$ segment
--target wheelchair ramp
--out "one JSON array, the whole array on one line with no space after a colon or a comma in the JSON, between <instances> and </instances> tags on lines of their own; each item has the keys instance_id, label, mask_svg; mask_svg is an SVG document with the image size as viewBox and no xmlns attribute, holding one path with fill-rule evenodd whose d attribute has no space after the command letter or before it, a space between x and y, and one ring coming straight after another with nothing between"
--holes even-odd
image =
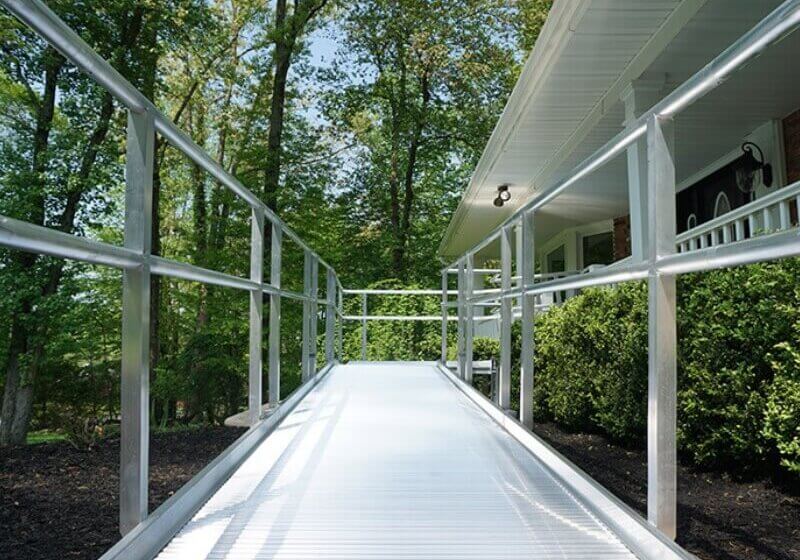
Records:
<instances>
[{"instance_id":1,"label":"wheelchair ramp","mask_svg":"<svg viewBox=\"0 0 800 560\"><path fill-rule=\"evenodd\" d=\"M460 391L433 365L406 363L354 364L336 366L256 450L157 556L162 559L463 559L623 559L635 557L618 539L563 488L533 456Z\"/></svg>"}]
</instances>

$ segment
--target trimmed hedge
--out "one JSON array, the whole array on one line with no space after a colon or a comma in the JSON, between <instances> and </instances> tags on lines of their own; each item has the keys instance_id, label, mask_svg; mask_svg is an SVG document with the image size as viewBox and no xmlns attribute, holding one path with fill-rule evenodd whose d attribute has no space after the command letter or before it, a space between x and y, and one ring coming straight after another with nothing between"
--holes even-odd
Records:
<instances>
[{"instance_id":1,"label":"trimmed hedge","mask_svg":"<svg viewBox=\"0 0 800 560\"><path fill-rule=\"evenodd\" d=\"M800 289L796 288L800 279L800 260L790 260L775 264L764 264L682 277L678 286L679 373L678 416L679 449L697 465L712 468L723 468L741 473L780 465L794 472L800 472ZM599 431L626 443L644 443L646 425L647 361L647 291L644 282L608 288L587 289L561 306L537 316L535 328L536 349L534 407L537 419L551 420L571 430Z\"/></svg>"}]
</instances>

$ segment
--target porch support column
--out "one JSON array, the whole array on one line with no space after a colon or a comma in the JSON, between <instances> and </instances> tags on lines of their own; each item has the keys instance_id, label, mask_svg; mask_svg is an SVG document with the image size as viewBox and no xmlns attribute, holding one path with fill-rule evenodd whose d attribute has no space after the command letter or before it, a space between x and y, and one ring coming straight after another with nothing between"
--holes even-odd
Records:
<instances>
[{"instance_id":1,"label":"porch support column","mask_svg":"<svg viewBox=\"0 0 800 560\"><path fill-rule=\"evenodd\" d=\"M441 334L441 361L443 366L447 368L447 357L448 343L447 339L448 329L448 272L446 269L441 275L442 294L441 299L441 313L442 317Z\"/></svg>"},{"instance_id":2,"label":"porch support column","mask_svg":"<svg viewBox=\"0 0 800 560\"><path fill-rule=\"evenodd\" d=\"M121 534L125 535L146 518L148 511L149 426L150 290L150 264L146 260L140 267L123 269L121 385L121 427L119 524ZM124 246L139 253L146 259L151 254L153 153L155 139L154 116L148 111L139 114L129 111L127 134Z\"/></svg>"},{"instance_id":3,"label":"porch support column","mask_svg":"<svg viewBox=\"0 0 800 560\"><path fill-rule=\"evenodd\" d=\"M250 426L254 425L260 420L262 400L262 354L263 294L262 285L263 281L264 214L260 209L253 209L251 219L251 249L250 280L257 283L258 288L250 291L249 326L249 373L248 396L248 418Z\"/></svg>"},{"instance_id":4,"label":"porch support column","mask_svg":"<svg viewBox=\"0 0 800 560\"><path fill-rule=\"evenodd\" d=\"M648 452L648 520L665 534L674 539L676 535L676 400L677 382L676 285L675 276L661 273L658 268L658 259L675 252L675 174L672 120L653 115L647 122L648 170L648 223L650 230L648 253L650 267L648 279Z\"/></svg>"},{"instance_id":5,"label":"porch support column","mask_svg":"<svg viewBox=\"0 0 800 560\"><path fill-rule=\"evenodd\" d=\"M631 249L632 261L637 262L643 261L648 255L648 228L647 219L648 215L647 184L648 171L647 160L647 148L646 139L642 138L627 149L628 194L629 202ZM627 126L661 99L660 94L664 87L665 79L663 75L635 80L625 88L620 97L625 107L625 119L622 125Z\"/></svg>"},{"instance_id":6,"label":"porch support column","mask_svg":"<svg viewBox=\"0 0 800 560\"><path fill-rule=\"evenodd\" d=\"M464 337L464 381L471 385L473 380L473 349L474 327L474 305L469 301L473 297L474 285L474 256L468 253L465 258L465 279L464 302L465 314Z\"/></svg>"},{"instance_id":7,"label":"porch support column","mask_svg":"<svg viewBox=\"0 0 800 560\"><path fill-rule=\"evenodd\" d=\"M281 296L277 294L270 294L269 337L268 355L269 365L269 403L271 407L276 407L280 401L280 348L281 338L280 334L281 316ZM272 224L271 248L270 283L274 288L280 288L281 284L282 250L282 230L279 224Z\"/></svg>"},{"instance_id":8,"label":"porch support column","mask_svg":"<svg viewBox=\"0 0 800 560\"><path fill-rule=\"evenodd\" d=\"M504 410L509 410L511 406L511 334L513 318L512 313L513 298L501 297L500 304L500 355L499 376L497 396L497 405ZM512 255L511 240L513 226L507 226L502 229L500 234L501 256L501 296L505 295L511 288Z\"/></svg>"},{"instance_id":9,"label":"porch support column","mask_svg":"<svg viewBox=\"0 0 800 560\"><path fill-rule=\"evenodd\" d=\"M534 339L535 302L536 296L532 294L522 294L521 299L521 371L520 402L520 422L530 430L533 426L534 355L535 350ZM535 279L535 269L534 258L535 254L534 237L534 210L529 210L522 215L521 224L521 284L523 288L534 283Z\"/></svg>"},{"instance_id":10,"label":"porch support column","mask_svg":"<svg viewBox=\"0 0 800 560\"><path fill-rule=\"evenodd\" d=\"M458 314L457 329L457 349L458 375L460 379L465 379L465 308L464 303L465 281L465 271L464 260L458 261L457 284L457 310Z\"/></svg>"}]
</instances>

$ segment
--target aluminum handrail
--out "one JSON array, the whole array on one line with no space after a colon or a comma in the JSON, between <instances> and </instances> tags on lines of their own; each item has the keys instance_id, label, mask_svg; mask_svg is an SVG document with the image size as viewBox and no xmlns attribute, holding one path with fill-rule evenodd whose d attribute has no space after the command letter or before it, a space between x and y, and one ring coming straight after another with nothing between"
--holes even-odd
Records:
<instances>
[{"instance_id":1,"label":"aluminum handrail","mask_svg":"<svg viewBox=\"0 0 800 560\"><path fill-rule=\"evenodd\" d=\"M363 294L372 295L393 295L397 296L418 295L441 295L442 291L434 289L344 289L343 292L346 295L359 295ZM458 290L451 290L447 293L456 294Z\"/></svg>"}]
</instances>

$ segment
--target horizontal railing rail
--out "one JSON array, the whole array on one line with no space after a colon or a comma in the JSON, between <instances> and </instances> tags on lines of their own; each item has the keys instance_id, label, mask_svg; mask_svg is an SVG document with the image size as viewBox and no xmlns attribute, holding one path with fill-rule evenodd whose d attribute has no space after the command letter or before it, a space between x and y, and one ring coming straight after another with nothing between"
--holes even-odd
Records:
<instances>
[{"instance_id":1,"label":"horizontal railing rail","mask_svg":"<svg viewBox=\"0 0 800 560\"><path fill-rule=\"evenodd\" d=\"M539 192L475 245L441 270L444 300L448 274L458 274L458 376L470 384L476 305L500 303L500 365L496 405L506 411L510 402L510 381L512 302L520 299L521 329L520 422L530 428L533 420L534 349L533 330L537 295L645 279L648 283L649 378L648 399L648 520L672 539L676 529L676 354L677 350L675 278L679 274L712 270L800 255L800 232L791 221L791 204L799 205L800 186L794 184L676 237L676 194L673 118L729 78L732 74L800 25L800 0L787 0L689 79L641 115L559 181ZM638 150L638 142L646 142L648 175L638 196L647 203L647 216L640 216L641 208L631 208L632 218L644 224L645 232L632 227L632 240L645 254L580 274L546 280L534 274L534 227L537 212L573 185L630 148ZM501 254L499 271L501 288L474 290L475 260L480 251L499 241ZM517 233L516 277L512 277L511 232Z\"/></svg>"},{"instance_id":2,"label":"horizontal railing rail","mask_svg":"<svg viewBox=\"0 0 800 560\"><path fill-rule=\"evenodd\" d=\"M419 322L442 321L442 354L446 359L447 337L447 322L459 320L454 316L448 316L448 308L452 306L448 300L448 296L458 294L457 290L416 289L411 288L407 289L342 289L343 296L360 296L361 302L361 315L346 315L342 309L341 321L356 321L361 323L361 337L360 354L362 362L368 359L368 322ZM390 297L405 296L442 297L441 315L369 315L368 310L368 296L386 296ZM490 269L486 269L486 273L491 273Z\"/></svg>"}]
</instances>

